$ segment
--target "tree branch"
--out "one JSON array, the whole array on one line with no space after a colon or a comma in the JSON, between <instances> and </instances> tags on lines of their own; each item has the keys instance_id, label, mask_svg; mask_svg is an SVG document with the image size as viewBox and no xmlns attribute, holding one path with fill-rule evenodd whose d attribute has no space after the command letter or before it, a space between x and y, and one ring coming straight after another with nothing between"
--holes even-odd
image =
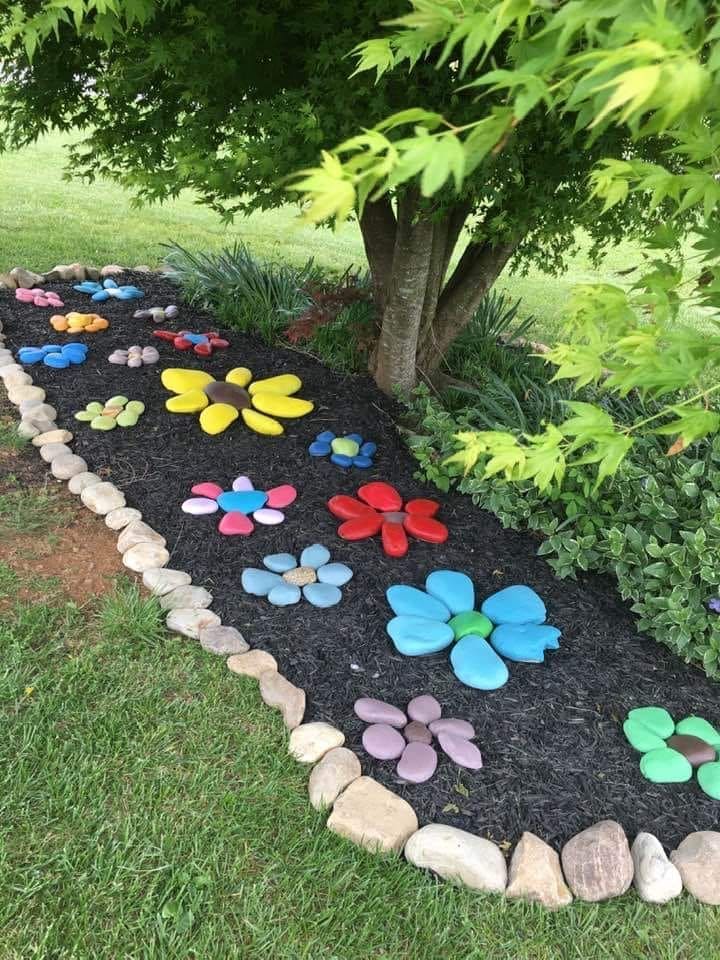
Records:
<instances>
[{"instance_id":1,"label":"tree branch","mask_svg":"<svg viewBox=\"0 0 720 960\"><path fill-rule=\"evenodd\" d=\"M389 199L385 197L375 202L366 201L360 221L360 228L372 278L374 299L379 317L384 312L391 280L398 224Z\"/></svg>"}]
</instances>

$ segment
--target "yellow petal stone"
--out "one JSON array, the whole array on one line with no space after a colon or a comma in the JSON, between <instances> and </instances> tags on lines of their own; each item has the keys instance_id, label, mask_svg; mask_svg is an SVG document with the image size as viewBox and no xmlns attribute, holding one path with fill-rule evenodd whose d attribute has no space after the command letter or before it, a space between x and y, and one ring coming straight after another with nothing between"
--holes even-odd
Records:
<instances>
[{"instance_id":1,"label":"yellow petal stone","mask_svg":"<svg viewBox=\"0 0 720 960\"><path fill-rule=\"evenodd\" d=\"M207 407L210 401L206 394L201 390L189 390L179 395L169 398L166 402L166 408L169 412L176 413L195 413L202 410Z\"/></svg>"},{"instance_id":2,"label":"yellow petal stone","mask_svg":"<svg viewBox=\"0 0 720 960\"><path fill-rule=\"evenodd\" d=\"M161 375L161 381L164 387L174 393L181 394L191 391L200 391L205 386L214 381L214 377L204 371L179 368L168 368L163 371Z\"/></svg>"},{"instance_id":3,"label":"yellow petal stone","mask_svg":"<svg viewBox=\"0 0 720 960\"><path fill-rule=\"evenodd\" d=\"M225 378L226 382L234 384L244 389L252 379L252 373L247 367L236 367L229 371Z\"/></svg>"},{"instance_id":4,"label":"yellow petal stone","mask_svg":"<svg viewBox=\"0 0 720 960\"><path fill-rule=\"evenodd\" d=\"M259 392L252 395L252 402L254 407L264 413L287 418L294 418L301 417L311 412L314 407L313 403L304 399L288 397L274 393Z\"/></svg>"},{"instance_id":5,"label":"yellow petal stone","mask_svg":"<svg viewBox=\"0 0 720 960\"><path fill-rule=\"evenodd\" d=\"M251 429L259 434L276 436L281 435L284 431L283 426L277 421L251 409L245 408L241 412L245 424Z\"/></svg>"},{"instance_id":6,"label":"yellow petal stone","mask_svg":"<svg viewBox=\"0 0 720 960\"><path fill-rule=\"evenodd\" d=\"M259 393L270 393L284 396L288 396L298 391L302 385L302 381L295 374L284 374L273 377L256 381L249 387L248 392L252 395Z\"/></svg>"},{"instance_id":7,"label":"yellow petal stone","mask_svg":"<svg viewBox=\"0 0 720 960\"><path fill-rule=\"evenodd\" d=\"M199 419L200 425L204 432L213 435L219 434L229 427L232 422L238 418L239 414L238 410L234 407L223 403L213 403L202 412Z\"/></svg>"}]
</instances>

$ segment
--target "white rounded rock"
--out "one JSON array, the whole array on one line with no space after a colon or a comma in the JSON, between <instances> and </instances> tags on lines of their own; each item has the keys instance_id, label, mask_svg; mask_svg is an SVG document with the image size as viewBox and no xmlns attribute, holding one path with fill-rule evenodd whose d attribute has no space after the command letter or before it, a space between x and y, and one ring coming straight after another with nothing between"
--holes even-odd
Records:
<instances>
[{"instance_id":1,"label":"white rounded rock","mask_svg":"<svg viewBox=\"0 0 720 960\"><path fill-rule=\"evenodd\" d=\"M21 385L12 385L8 391L8 398L14 405L19 406L25 400L38 398L41 402L45 400L45 392L42 387L26 384Z\"/></svg>"},{"instance_id":2,"label":"white rounded rock","mask_svg":"<svg viewBox=\"0 0 720 960\"><path fill-rule=\"evenodd\" d=\"M178 608L169 611L166 620L167 628L172 631L197 640L201 631L206 627L220 624L220 618L212 612L206 609L187 609Z\"/></svg>"},{"instance_id":3,"label":"white rounded rock","mask_svg":"<svg viewBox=\"0 0 720 960\"><path fill-rule=\"evenodd\" d=\"M187 585L182 585L161 596L160 605L163 610L182 609L205 609L211 605L213 598L212 594L203 587Z\"/></svg>"},{"instance_id":4,"label":"white rounded rock","mask_svg":"<svg viewBox=\"0 0 720 960\"><path fill-rule=\"evenodd\" d=\"M330 724L321 721L304 723L292 730L289 740L289 752L299 762L313 764L320 760L328 751L334 748L343 746L346 738L342 732Z\"/></svg>"},{"instance_id":5,"label":"white rounded rock","mask_svg":"<svg viewBox=\"0 0 720 960\"><path fill-rule=\"evenodd\" d=\"M123 554L122 561L127 568L141 574L146 570L163 566L169 562L170 554L162 544L151 542L141 542L134 545ZM90 491L97 488L91 487Z\"/></svg>"},{"instance_id":6,"label":"white rounded rock","mask_svg":"<svg viewBox=\"0 0 720 960\"><path fill-rule=\"evenodd\" d=\"M69 480L74 476L87 471L87 462L81 457L72 453L68 453L54 458L51 463L51 472L56 479L63 480Z\"/></svg>"},{"instance_id":7,"label":"white rounded rock","mask_svg":"<svg viewBox=\"0 0 720 960\"><path fill-rule=\"evenodd\" d=\"M135 520L125 526L117 541L117 548L119 552L123 554L136 545L144 542L160 544L163 548L166 544L166 540L150 526L141 520Z\"/></svg>"},{"instance_id":8,"label":"white rounded rock","mask_svg":"<svg viewBox=\"0 0 720 960\"><path fill-rule=\"evenodd\" d=\"M84 471L73 476L68 483L68 488L70 492L76 495L80 495L85 488L102 482L101 478L94 473L88 471Z\"/></svg>"},{"instance_id":9,"label":"white rounded rock","mask_svg":"<svg viewBox=\"0 0 720 960\"><path fill-rule=\"evenodd\" d=\"M505 859L499 848L490 841L454 827L441 824L429 824L416 831L405 844L405 855L408 861L421 868L428 869L445 879L457 880L474 889L486 892L501 893L505 891L507 880L507 868Z\"/></svg>"},{"instance_id":10,"label":"white rounded rock","mask_svg":"<svg viewBox=\"0 0 720 960\"><path fill-rule=\"evenodd\" d=\"M33 446L40 447L50 443L58 443L67 444L72 441L73 435L70 431L62 429L54 429L40 434L33 438Z\"/></svg>"},{"instance_id":11,"label":"white rounded rock","mask_svg":"<svg viewBox=\"0 0 720 960\"><path fill-rule=\"evenodd\" d=\"M153 568L143 571L143 583L155 596L162 596L172 591L177 588L191 583L191 576L183 571L167 568Z\"/></svg>"},{"instance_id":12,"label":"white rounded rock","mask_svg":"<svg viewBox=\"0 0 720 960\"><path fill-rule=\"evenodd\" d=\"M640 898L645 902L663 904L676 897L682 892L683 885L680 873L668 858L660 841L653 834L642 832L636 836L631 848L634 870L633 883Z\"/></svg>"},{"instance_id":13,"label":"white rounded rock","mask_svg":"<svg viewBox=\"0 0 720 960\"><path fill-rule=\"evenodd\" d=\"M84 505L97 514L104 515L117 508L124 507L126 503L124 494L111 483L104 481L84 488L80 495Z\"/></svg>"},{"instance_id":14,"label":"white rounded rock","mask_svg":"<svg viewBox=\"0 0 720 960\"><path fill-rule=\"evenodd\" d=\"M308 783L308 791L311 804L316 810L321 810L332 806L336 799L348 785L361 776L361 764L354 752L344 747L339 747L329 750L311 772Z\"/></svg>"},{"instance_id":15,"label":"white rounded rock","mask_svg":"<svg viewBox=\"0 0 720 960\"><path fill-rule=\"evenodd\" d=\"M40 434L40 430L31 421L25 420L21 420L17 427L17 432L20 437L24 439L32 439Z\"/></svg>"},{"instance_id":16,"label":"white rounded rock","mask_svg":"<svg viewBox=\"0 0 720 960\"><path fill-rule=\"evenodd\" d=\"M112 530L120 530L135 521L139 521L143 518L140 511L134 508L124 507L120 507L105 514L105 523L108 528Z\"/></svg>"},{"instance_id":17,"label":"white rounded rock","mask_svg":"<svg viewBox=\"0 0 720 960\"><path fill-rule=\"evenodd\" d=\"M51 405L37 400L30 403L20 405L20 412L22 417L36 423L49 422L53 425L49 429L55 429L54 421L57 419L57 410Z\"/></svg>"},{"instance_id":18,"label":"white rounded rock","mask_svg":"<svg viewBox=\"0 0 720 960\"><path fill-rule=\"evenodd\" d=\"M72 453L71 449L65 443L48 443L41 447L40 448L40 457L47 463L51 463L55 458Z\"/></svg>"},{"instance_id":19,"label":"white rounded rock","mask_svg":"<svg viewBox=\"0 0 720 960\"><path fill-rule=\"evenodd\" d=\"M6 390L10 390L12 387L26 385L32 383L32 377L21 368L16 365L7 365L0 370L0 377L4 382Z\"/></svg>"}]
</instances>

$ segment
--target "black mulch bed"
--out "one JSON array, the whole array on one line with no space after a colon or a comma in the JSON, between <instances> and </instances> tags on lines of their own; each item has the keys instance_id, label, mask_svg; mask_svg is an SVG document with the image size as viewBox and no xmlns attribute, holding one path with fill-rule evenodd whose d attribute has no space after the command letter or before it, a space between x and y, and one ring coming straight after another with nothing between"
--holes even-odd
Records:
<instances>
[{"instance_id":1,"label":"black mulch bed","mask_svg":"<svg viewBox=\"0 0 720 960\"><path fill-rule=\"evenodd\" d=\"M398 560L384 557L378 539L352 544L341 541L324 502L335 492L352 493L368 479L388 479L406 497L438 494L414 479L415 466L393 423L397 411L367 378L340 377L300 352L269 347L256 338L230 333L232 347L204 361L151 338L152 322L131 320L138 303L110 301L97 310L111 320L110 330L85 337L92 349L84 366L58 371L36 364L31 374L59 411L59 423L75 432L75 448L94 470L113 480L149 523L168 539L172 566L185 570L215 595L214 608L226 622L239 626L251 644L275 655L282 671L308 693L306 720L328 720L342 729L368 772L411 802L422 822L441 821L499 841L514 841L525 828L557 845L600 818L617 818L632 837L640 829L654 832L670 847L692 830L717 828L719 807L694 784L658 787L640 777L638 759L622 735L621 724L628 709L646 704L664 704L677 719L694 712L718 722L718 687L657 643L638 634L631 614L609 581L587 576L581 583L558 580L535 552L537 543L527 535L503 530L497 520L460 495L444 496L440 518L450 526L450 541L439 547L412 541L408 556ZM434 567L464 570L474 579L479 600L503 586L525 582L537 590L547 604L550 620L564 631L560 651L548 654L546 665L511 664L509 682L500 690L486 694L460 685L450 670L447 651L429 658L404 658L395 652L384 629L391 615L383 594L390 584L405 582L419 586ZM160 367L188 366L206 369L220 378L236 365L247 365L258 378L286 371L298 373L304 384L300 395L316 402L314 414L288 423L282 438L260 438L238 421L225 433L213 438L200 431L196 416L169 415L163 406L168 395L160 383ZM486 766L479 772L462 771L444 758L430 783L414 786L396 781L393 764L367 758L361 746L362 724L351 711L356 697L370 695L402 706L422 692L432 692L442 703L445 715L467 718L474 724ZM299 551L316 540L327 544L335 559L348 562L356 571L341 604L323 612L305 603L281 610L241 592L240 577L244 566L259 566L266 553ZM226 487L238 473L248 473L260 489L290 481L301 493L281 526L258 528L250 538L225 538L216 532L218 516L190 517L179 510L193 483L210 479ZM339 433L356 431L379 443L375 469L345 473L327 462L312 460L305 451L317 432L329 428ZM0 290L0 311L10 347L67 341L48 327L52 310L29 307ZM105 400L118 392L145 402L148 410L134 429L101 433L75 421L72 414L91 400ZM113 349L152 342L158 343L162 363L135 371L106 362ZM179 293L165 278L134 274L131 279L147 291L141 306L179 302ZM199 310L184 306L174 328L211 329L214 321ZM91 311L91 300L62 283L54 284L69 310Z\"/></svg>"}]
</instances>

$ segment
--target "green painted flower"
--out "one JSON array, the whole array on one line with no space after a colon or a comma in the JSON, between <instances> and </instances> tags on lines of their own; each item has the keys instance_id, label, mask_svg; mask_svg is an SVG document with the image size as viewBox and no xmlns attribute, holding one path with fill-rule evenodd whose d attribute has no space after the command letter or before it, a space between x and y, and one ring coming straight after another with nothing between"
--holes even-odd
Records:
<instances>
[{"instance_id":1,"label":"green painted flower","mask_svg":"<svg viewBox=\"0 0 720 960\"><path fill-rule=\"evenodd\" d=\"M624 733L633 747L643 754L640 763L640 771L645 778L654 783L676 783L689 781L696 769L698 784L705 793L713 799L720 800L720 733L704 718L693 716L687 717L676 724L669 712L661 707L651 706L632 709L623 725Z\"/></svg>"}]
</instances>

